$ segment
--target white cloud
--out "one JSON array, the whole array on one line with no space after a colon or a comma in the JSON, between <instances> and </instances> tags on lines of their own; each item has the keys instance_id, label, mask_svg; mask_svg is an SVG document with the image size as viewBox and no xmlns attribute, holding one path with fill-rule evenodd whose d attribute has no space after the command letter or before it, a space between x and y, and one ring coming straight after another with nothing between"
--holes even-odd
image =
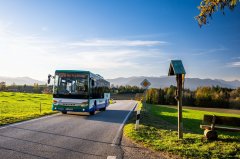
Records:
<instances>
[{"instance_id":1,"label":"white cloud","mask_svg":"<svg viewBox=\"0 0 240 159\"><path fill-rule=\"evenodd\" d=\"M240 67L240 61L236 62L232 62L227 65L227 66L232 67Z\"/></svg>"},{"instance_id":2,"label":"white cloud","mask_svg":"<svg viewBox=\"0 0 240 159\"><path fill-rule=\"evenodd\" d=\"M110 40L106 39L94 40L85 40L73 42L54 40L47 38L40 37L39 35L22 35L14 32L6 25L4 26L0 24L0 52L1 60L0 64L1 70L0 76L28 76L40 79L44 79L48 73L52 73L56 69L83 69L101 73L108 78L112 78L117 76L138 75L137 73L148 74L147 68L154 69L160 66L153 66L146 64L148 60L158 60L159 62L164 61L169 58L168 55L162 53L159 49L159 45L165 44L168 42L160 41L127 40ZM151 73L155 72L151 69Z\"/></svg>"},{"instance_id":3,"label":"white cloud","mask_svg":"<svg viewBox=\"0 0 240 159\"><path fill-rule=\"evenodd\" d=\"M109 47L118 46L116 47L123 46L153 46L160 45L168 43L164 41L151 41L135 40L109 40L99 39L95 39L93 40L88 40L80 41L69 43L70 46L86 47L93 46L104 46Z\"/></svg>"},{"instance_id":4,"label":"white cloud","mask_svg":"<svg viewBox=\"0 0 240 159\"><path fill-rule=\"evenodd\" d=\"M191 54L194 55L201 55L210 54L218 52L222 52L228 50L228 49L222 46L218 48L214 48L206 50L194 50L198 52Z\"/></svg>"}]
</instances>

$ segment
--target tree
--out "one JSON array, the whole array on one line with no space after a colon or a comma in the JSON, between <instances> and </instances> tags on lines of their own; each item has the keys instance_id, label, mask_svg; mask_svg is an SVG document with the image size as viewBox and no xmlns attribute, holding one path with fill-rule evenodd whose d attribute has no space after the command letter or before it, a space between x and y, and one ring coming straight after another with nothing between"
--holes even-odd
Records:
<instances>
[{"instance_id":1,"label":"tree","mask_svg":"<svg viewBox=\"0 0 240 159\"><path fill-rule=\"evenodd\" d=\"M211 18L213 13L219 10L221 10L223 14L225 14L224 9L226 8L230 8L228 9L233 10L237 4L238 4L240 0L202 0L200 4L200 6L198 6L198 8L200 11L199 15L194 18L197 20L200 27L208 23L208 18Z\"/></svg>"},{"instance_id":2,"label":"tree","mask_svg":"<svg viewBox=\"0 0 240 159\"><path fill-rule=\"evenodd\" d=\"M196 106L202 106L204 107L209 106L213 106L211 105L212 101L212 95L213 97L212 88L210 87L198 87L196 91Z\"/></svg>"},{"instance_id":3,"label":"tree","mask_svg":"<svg viewBox=\"0 0 240 159\"><path fill-rule=\"evenodd\" d=\"M6 82L0 82L0 91L4 91L6 88Z\"/></svg>"},{"instance_id":4,"label":"tree","mask_svg":"<svg viewBox=\"0 0 240 159\"><path fill-rule=\"evenodd\" d=\"M165 104L165 95L164 90L160 88L158 92L159 97L158 98L158 103L161 104Z\"/></svg>"},{"instance_id":5,"label":"tree","mask_svg":"<svg viewBox=\"0 0 240 159\"><path fill-rule=\"evenodd\" d=\"M38 91L40 91L38 83L34 83L33 90L34 93L41 93Z\"/></svg>"},{"instance_id":6,"label":"tree","mask_svg":"<svg viewBox=\"0 0 240 159\"><path fill-rule=\"evenodd\" d=\"M166 104L175 105L177 104L177 102L175 98L176 94L177 87L176 86L172 86L172 84L169 88L165 88L164 92L165 92L166 97L165 98Z\"/></svg>"}]
</instances>

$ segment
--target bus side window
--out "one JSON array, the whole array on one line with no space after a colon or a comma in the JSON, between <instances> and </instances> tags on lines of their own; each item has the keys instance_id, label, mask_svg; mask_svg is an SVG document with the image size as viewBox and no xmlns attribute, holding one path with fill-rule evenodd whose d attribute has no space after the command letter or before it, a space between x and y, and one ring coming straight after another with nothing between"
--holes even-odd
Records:
<instances>
[{"instance_id":1,"label":"bus side window","mask_svg":"<svg viewBox=\"0 0 240 159\"><path fill-rule=\"evenodd\" d=\"M95 87L95 82L92 78L91 82L91 86L94 87Z\"/></svg>"}]
</instances>

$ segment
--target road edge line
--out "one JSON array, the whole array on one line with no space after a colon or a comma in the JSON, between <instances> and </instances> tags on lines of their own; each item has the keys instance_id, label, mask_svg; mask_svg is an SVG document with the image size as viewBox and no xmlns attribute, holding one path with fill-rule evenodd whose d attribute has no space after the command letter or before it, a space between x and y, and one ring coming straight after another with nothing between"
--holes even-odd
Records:
<instances>
[{"instance_id":1,"label":"road edge line","mask_svg":"<svg viewBox=\"0 0 240 159\"><path fill-rule=\"evenodd\" d=\"M123 128L123 127L125 124L130 115L135 109L137 107L138 103L136 103L132 110L127 114L127 115L120 126L117 132L117 134L113 140L112 144L110 145L112 146L116 146L117 144L116 145L117 140L119 137Z\"/></svg>"}]
</instances>

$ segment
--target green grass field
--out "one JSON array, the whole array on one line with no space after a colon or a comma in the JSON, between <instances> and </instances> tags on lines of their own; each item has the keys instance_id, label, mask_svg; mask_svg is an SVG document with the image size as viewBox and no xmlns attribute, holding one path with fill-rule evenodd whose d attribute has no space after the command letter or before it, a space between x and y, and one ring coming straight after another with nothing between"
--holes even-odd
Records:
<instances>
[{"instance_id":1,"label":"green grass field","mask_svg":"<svg viewBox=\"0 0 240 159\"><path fill-rule=\"evenodd\" d=\"M185 131L188 131L196 133L201 134L203 130L199 128L200 123L201 124L204 114L224 116L230 116L239 117L240 119L240 115L234 114L220 113L214 112L210 112L195 110L187 109L183 109L183 120ZM156 116L160 116L161 118L162 119L167 121L171 123L172 124L177 125L178 120L177 115L178 117L178 110L170 107L164 106L154 106L148 105L146 106L151 107L151 113ZM223 132L224 134L228 134L237 135L237 133L228 133L230 132L225 133Z\"/></svg>"},{"instance_id":2,"label":"green grass field","mask_svg":"<svg viewBox=\"0 0 240 159\"><path fill-rule=\"evenodd\" d=\"M19 93L12 92L0 92L0 125L3 125L12 123L26 120L46 115L56 113L51 110L52 104L52 95L42 94ZM40 102L41 104L41 113L40 110Z\"/></svg>"},{"instance_id":3,"label":"green grass field","mask_svg":"<svg viewBox=\"0 0 240 159\"><path fill-rule=\"evenodd\" d=\"M167 152L173 154L178 155L184 158L240 158L240 133L221 132L220 130L218 133L220 138L216 141L209 141L205 139L203 135L203 131L199 128L204 114L212 114L228 116L233 116L240 117L240 115L227 114L221 113L214 113L202 111L186 109L183 110L184 138L183 140L178 140L177 133L177 109L169 107L157 105L150 105L146 104L142 109L141 114L140 124L140 129L137 131L134 130L135 115L124 128L124 135L136 142L155 150Z\"/></svg>"}]
</instances>

